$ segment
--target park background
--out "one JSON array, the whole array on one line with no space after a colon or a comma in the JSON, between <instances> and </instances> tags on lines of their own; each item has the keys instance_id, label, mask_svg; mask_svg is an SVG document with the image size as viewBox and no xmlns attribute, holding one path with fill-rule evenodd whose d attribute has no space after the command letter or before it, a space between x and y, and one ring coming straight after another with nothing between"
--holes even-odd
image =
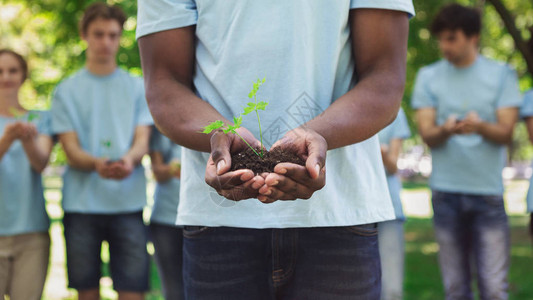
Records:
<instances>
[{"instance_id":1,"label":"park background","mask_svg":"<svg viewBox=\"0 0 533 300\"><path fill-rule=\"evenodd\" d=\"M406 256L405 299L444 299L437 262L438 246L434 239L431 218L430 192L427 186L427 179L431 171L431 158L428 151L417 134L410 102L415 75L420 68L439 59L439 53L436 41L431 36L428 27L433 17L442 5L454 2L479 8L484 16L480 51L485 56L511 64L516 70L520 79L520 88L524 92L533 86L533 0L467 0L457 1L435 0L414 0L416 15L410 22L407 71L407 83L402 105L407 114L413 135L405 141L399 166L404 182L402 201L408 217L406 224ZM83 66L85 59L85 43L79 39L78 22L86 6L95 1L73 0L0 0L0 48L10 48L22 54L28 59L30 70L29 78L21 88L21 101L27 109L49 109L52 92L57 83ZM533 153L524 123L520 122L516 127L513 141L509 148L509 162L503 173L506 187L505 199L511 227L512 254L510 277L510 299L533 299L533 248L526 229L528 220L525 210L525 197L531 172L530 163ZM65 155L57 144L53 152L50 165L45 172L44 180L47 209L52 221L51 229L52 243L50 268L43 299L75 299L75 291L67 289L64 246L62 234L61 185L61 172L66 162ZM137 75L142 75L139 53L135 37L137 1L125 0L108 0L107 3L121 6L128 15L117 58L119 66ZM147 299L162 299L158 275L154 263L151 272L152 291L147 295ZM104 299L116 299L105 263L103 269L102 290ZM149 167L149 160L144 160L149 181L147 202L151 203L154 183ZM105 244L101 253L104 263L109 260ZM149 205L144 213L147 220L150 212ZM153 254L153 247L148 245L149 251Z\"/></svg>"}]
</instances>

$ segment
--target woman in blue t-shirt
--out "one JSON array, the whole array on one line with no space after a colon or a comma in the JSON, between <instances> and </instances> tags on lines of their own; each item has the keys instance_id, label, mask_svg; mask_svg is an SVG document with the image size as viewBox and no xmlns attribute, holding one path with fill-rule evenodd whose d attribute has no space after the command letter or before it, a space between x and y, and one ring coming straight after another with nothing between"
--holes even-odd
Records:
<instances>
[{"instance_id":1,"label":"woman in blue t-shirt","mask_svg":"<svg viewBox=\"0 0 533 300\"><path fill-rule=\"evenodd\" d=\"M182 258L183 236L182 226L175 225L179 200L180 184L180 168L181 146L177 145L163 135L154 127L150 141L150 154L152 165L152 169L157 183L154 195L154 203L150 220L150 231L155 250L155 257L162 283L163 293L166 299L184 299L182 269Z\"/></svg>"},{"instance_id":2,"label":"woman in blue t-shirt","mask_svg":"<svg viewBox=\"0 0 533 300\"><path fill-rule=\"evenodd\" d=\"M46 113L26 110L20 105L18 96L20 87L27 77L28 70L25 60L18 54L10 50L2 49L0 53L0 209L0 296L9 295L11 299L40 299L45 281L49 258L50 239L48 234L49 220L46 212L40 174L47 165L53 144L49 131L49 119Z\"/></svg>"},{"instance_id":3,"label":"woman in blue t-shirt","mask_svg":"<svg viewBox=\"0 0 533 300\"><path fill-rule=\"evenodd\" d=\"M387 176L387 181L390 194L395 212L395 220L388 221L379 223L378 227L379 233L378 238L382 269L382 295L381 299L402 299L403 295L404 259L404 235L403 224L405 219L400 198L400 194L402 186L401 182L397 175L397 163L401 148L403 139L410 137L410 132L404 111L401 108L395 121L378 133L381 147L382 157Z\"/></svg>"}]
</instances>

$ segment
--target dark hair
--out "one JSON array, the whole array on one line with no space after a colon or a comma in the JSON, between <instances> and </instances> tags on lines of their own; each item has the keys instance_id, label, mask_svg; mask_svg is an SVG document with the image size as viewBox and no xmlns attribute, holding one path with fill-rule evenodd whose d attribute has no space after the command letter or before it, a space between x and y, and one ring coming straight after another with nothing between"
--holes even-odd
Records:
<instances>
[{"instance_id":1,"label":"dark hair","mask_svg":"<svg viewBox=\"0 0 533 300\"><path fill-rule=\"evenodd\" d=\"M27 79L28 73L28 66L26 60L19 54L12 50L8 49L0 49L0 56L5 54L9 54L14 56L18 61L22 70L23 76L23 82Z\"/></svg>"},{"instance_id":2,"label":"dark hair","mask_svg":"<svg viewBox=\"0 0 533 300\"><path fill-rule=\"evenodd\" d=\"M480 34L481 28L481 17L480 13L477 9L463 6L458 4L451 4L443 7L434 19L431 25L431 32L433 35L437 35L443 31L448 30L454 31L457 30L462 30L466 36L471 37L471 36Z\"/></svg>"},{"instance_id":3,"label":"dark hair","mask_svg":"<svg viewBox=\"0 0 533 300\"><path fill-rule=\"evenodd\" d=\"M80 30L81 34L85 34L91 22L99 18L102 18L108 20L116 20L122 28L127 18L125 13L117 6L111 6L101 2L95 2L85 9L84 14L80 22Z\"/></svg>"}]
</instances>

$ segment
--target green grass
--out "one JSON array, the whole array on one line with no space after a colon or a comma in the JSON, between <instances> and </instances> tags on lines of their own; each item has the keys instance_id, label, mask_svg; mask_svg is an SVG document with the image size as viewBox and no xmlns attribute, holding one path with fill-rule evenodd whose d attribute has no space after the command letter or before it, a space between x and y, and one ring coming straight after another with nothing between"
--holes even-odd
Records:
<instances>
[{"instance_id":1,"label":"green grass","mask_svg":"<svg viewBox=\"0 0 533 300\"><path fill-rule=\"evenodd\" d=\"M431 299L444 299L444 294L439 271L437 258L438 252L438 246L435 242L432 221L428 219L409 218L405 225L406 251L406 269L404 287L404 299L414 299L418 300ZM509 218L511 229L511 265L509 275L510 288L509 291L511 300L528 300L533 299L532 269L533 263L533 250L531 242L527 232L527 225L529 218L525 216L513 216Z\"/></svg>"}]
</instances>

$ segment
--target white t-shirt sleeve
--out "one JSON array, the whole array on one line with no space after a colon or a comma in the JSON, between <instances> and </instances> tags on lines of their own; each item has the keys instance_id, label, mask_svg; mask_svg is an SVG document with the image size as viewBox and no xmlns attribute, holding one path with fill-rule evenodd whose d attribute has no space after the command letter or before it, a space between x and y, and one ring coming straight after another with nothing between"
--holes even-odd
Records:
<instances>
[{"instance_id":1,"label":"white t-shirt sleeve","mask_svg":"<svg viewBox=\"0 0 533 300\"><path fill-rule=\"evenodd\" d=\"M146 35L162 31L184 27L196 24L198 17L196 8L196 4L194 0L138 0L138 7L136 37L136 39Z\"/></svg>"},{"instance_id":2,"label":"white t-shirt sleeve","mask_svg":"<svg viewBox=\"0 0 533 300\"><path fill-rule=\"evenodd\" d=\"M412 0L351 0L350 5L350 9L370 8L381 9L394 10L407 12L410 18L415 15L415 12Z\"/></svg>"}]
</instances>

